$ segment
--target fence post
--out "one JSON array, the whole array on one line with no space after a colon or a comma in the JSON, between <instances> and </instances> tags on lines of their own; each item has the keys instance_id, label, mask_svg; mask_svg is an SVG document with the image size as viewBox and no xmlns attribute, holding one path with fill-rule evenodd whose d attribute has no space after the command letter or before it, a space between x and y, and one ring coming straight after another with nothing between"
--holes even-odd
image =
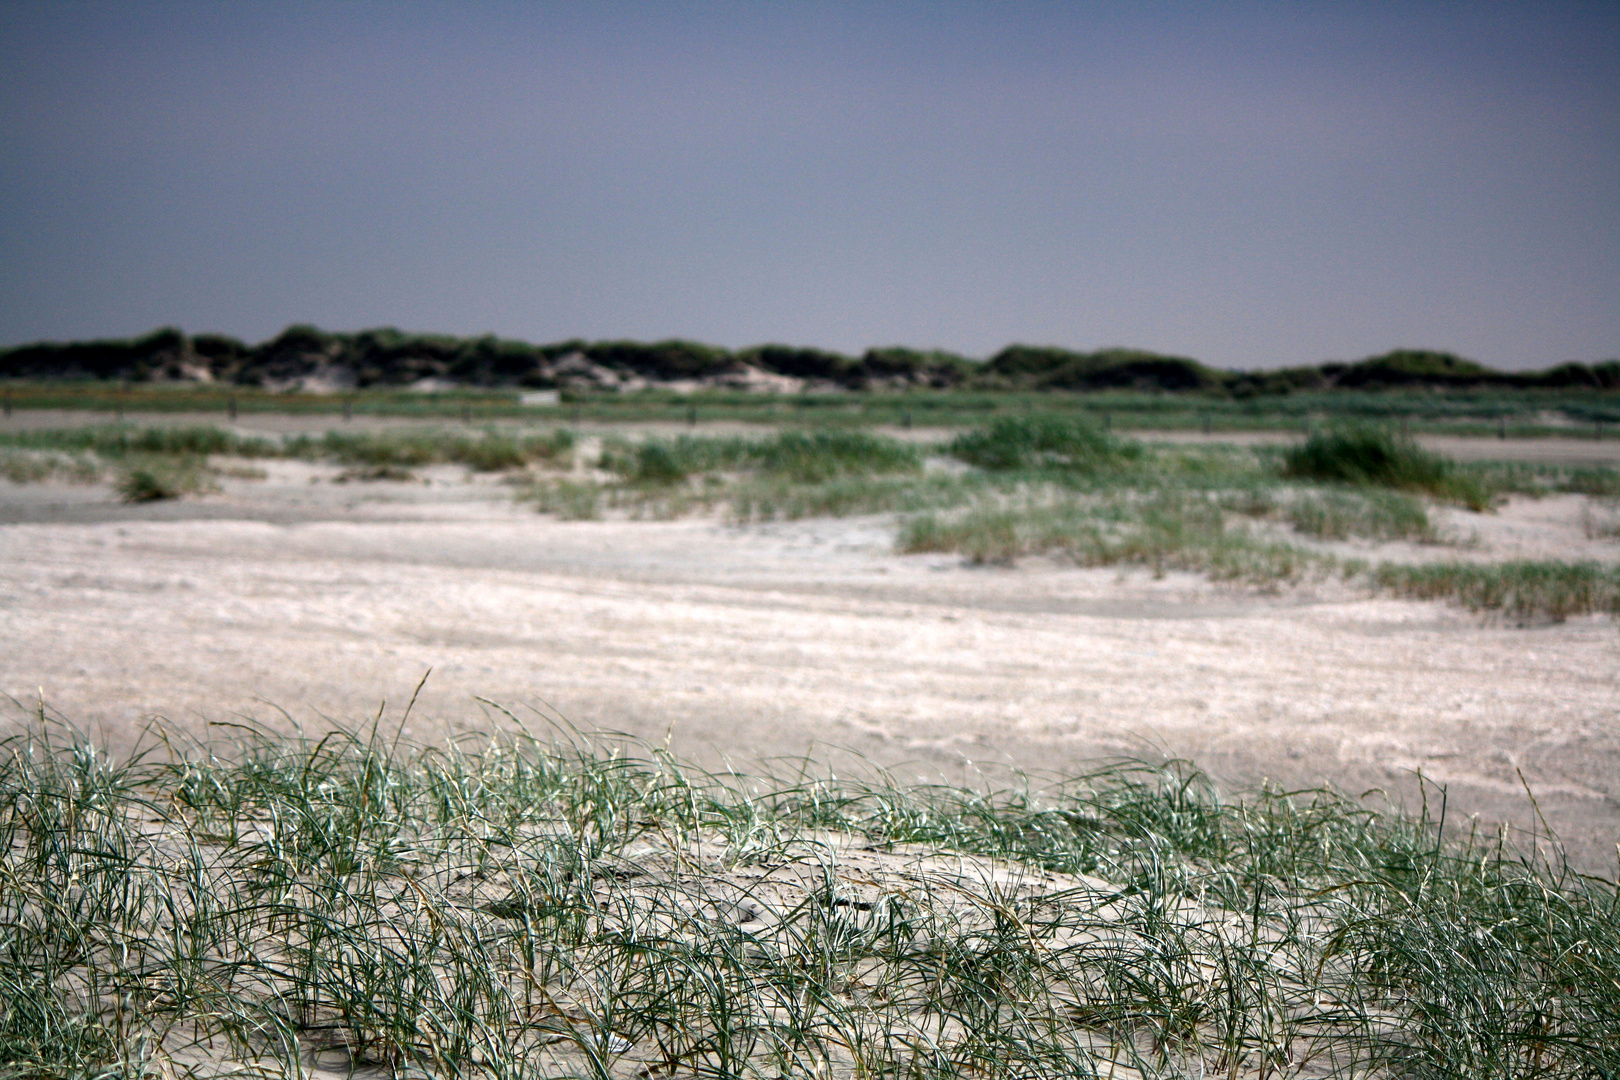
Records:
<instances>
[{"instance_id":1,"label":"fence post","mask_svg":"<svg viewBox=\"0 0 1620 1080\"><path fill-rule=\"evenodd\" d=\"M1498 424L1498 433L1499 439L1504 440L1507 438L1507 425L1505 416L1500 416Z\"/></svg>"}]
</instances>

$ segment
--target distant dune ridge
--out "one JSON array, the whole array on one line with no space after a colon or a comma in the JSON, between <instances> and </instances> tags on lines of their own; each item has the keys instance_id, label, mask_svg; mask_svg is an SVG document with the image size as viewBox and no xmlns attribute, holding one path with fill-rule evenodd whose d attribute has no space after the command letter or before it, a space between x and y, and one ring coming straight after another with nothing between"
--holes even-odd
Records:
<instances>
[{"instance_id":1,"label":"distant dune ridge","mask_svg":"<svg viewBox=\"0 0 1620 1080\"><path fill-rule=\"evenodd\" d=\"M1222 371L1193 359L1122 347L1083 352L1048 346L1010 345L984 361L942 351L891 347L869 349L857 358L814 348L767 344L734 351L691 341L567 341L541 345L490 336L472 338L406 333L390 328L338 334L299 324L256 346L215 333L190 336L171 326L134 339L37 343L0 351L0 379L223 383L277 390L332 392L371 387L445 389L457 386L630 391L652 387L683 389L719 388L768 392L922 388L1061 390L1127 389L1243 397L1339 389L1620 389L1620 360L1563 364L1536 371L1502 372L1446 352L1402 349L1354 362L1333 362L1259 371Z\"/></svg>"}]
</instances>

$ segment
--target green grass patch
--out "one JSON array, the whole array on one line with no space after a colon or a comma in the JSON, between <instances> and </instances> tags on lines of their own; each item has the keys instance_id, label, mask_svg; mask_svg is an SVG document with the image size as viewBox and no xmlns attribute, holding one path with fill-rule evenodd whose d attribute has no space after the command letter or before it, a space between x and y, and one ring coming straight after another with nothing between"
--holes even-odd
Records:
<instances>
[{"instance_id":1,"label":"green grass patch","mask_svg":"<svg viewBox=\"0 0 1620 1080\"><path fill-rule=\"evenodd\" d=\"M1363 426L1314 433L1300 446L1286 452L1283 463L1283 475L1297 480L1336 482L1425 493L1439 499L1458 502L1478 511L1490 507L1489 493L1445 458L1422 450L1412 440L1398 438L1379 428Z\"/></svg>"},{"instance_id":2,"label":"green grass patch","mask_svg":"<svg viewBox=\"0 0 1620 1080\"><path fill-rule=\"evenodd\" d=\"M965 462L990 471L1008 471L1047 467L1083 471L1093 471L1117 465L1141 455L1139 447L1112 437L1082 417L1032 416L999 418L986 427L959 436L949 444L948 452Z\"/></svg>"},{"instance_id":3,"label":"green grass patch","mask_svg":"<svg viewBox=\"0 0 1620 1080\"><path fill-rule=\"evenodd\" d=\"M522 468L531 464L556 465L571 463L575 439L573 433L563 428L544 433L521 434L494 429L477 432L418 429L375 432L330 431L318 438L301 436L287 440L280 451L283 456L330 461L353 466L392 466L406 469L435 464L459 464L478 471L501 471Z\"/></svg>"},{"instance_id":4,"label":"green grass patch","mask_svg":"<svg viewBox=\"0 0 1620 1080\"><path fill-rule=\"evenodd\" d=\"M762 438L682 436L673 439L649 438L636 442L620 438L605 440L598 465L629 482L656 485L677 484L695 475L720 472L745 472L792 483L811 484L853 476L915 473L921 471L922 455L915 446L877 434L833 429L807 432L788 430Z\"/></svg>"},{"instance_id":5,"label":"green grass patch","mask_svg":"<svg viewBox=\"0 0 1620 1080\"><path fill-rule=\"evenodd\" d=\"M129 503L143 503L175 499L190 495L209 493L218 490L214 474L202 457L172 454L163 456L126 457L115 485L122 501Z\"/></svg>"},{"instance_id":6,"label":"green grass patch","mask_svg":"<svg viewBox=\"0 0 1620 1080\"><path fill-rule=\"evenodd\" d=\"M934 474L929 476L893 475L839 477L818 483L797 483L780 478L758 477L745 480L724 490L728 517L735 522L794 520L815 517L835 517L887 513L912 513L932 507L957 505L966 497L966 493L984 487L977 478Z\"/></svg>"},{"instance_id":7,"label":"green grass patch","mask_svg":"<svg viewBox=\"0 0 1620 1080\"><path fill-rule=\"evenodd\" d=\"M0 433L0 446L32 450L50 450L77 453L91 453L106 459L119 459L133 455L225 455L245 457L274 456L282 451L274 440L239 435L228 430L207 426L163 426L104 425L72 428L46 428Z\"/></svg>"},{"instance_id":8,"label":"green grass patch","mask_svg":"<svg viewBox=\"0 0 1620 1080\"><path fill-rule=\"evenodd\" d=\"M1620 471L1501 463L1457 466L1382 432L1361 429L1320 434L1292 450L1143 446L1115 439L1081 417L1000 417L945 445L925 446L847 427L784 430L762 437L605 438L597 464L610 478L545 475L532 469L572 469L579 443L570 429L421 428L376 432L345 430L275 441L199 426L145 428L129 425L0 432L0 474L15 482L98 479L112 472L124 498L142 502L209 490L221 466L208 466L207 456L298 457L343 465L342 479L410 479L413 469L439 463L518 474L518 497L565 519L590 519L609 513L658 518L718 511L737 522L878 513L899 514L897 546L901 551L955 551L976 562L1004 562L1044 553L1091 565L1133 565L1198 571L1258 583L1293 580L1318 571L1357 574L1360 568L1290 544L1279 526L1317 540L1439 541L1422 496L1456 499L1478 507L1501 493L1576 493L1603 500L1620 494ZM1607 568L1578 571L1527 563L1487 569L1392 568L1367 579L1377 587L1533 620L1613 610ZM1587 511L1585 527L1592 540L1612 537L1611 515L1601 509Z\"/></svg>"},{"instance_id":9,"label":"green grass patch","mask_svg":"<svg viewBox=\"0 0 1620 1080\"><path fill-rule=\"evenodd\" d=\"M1378 585L1404 597L1447 600L1476 611L1497 612L1522 621L1559 620L1578 615L1602 612L1620 616L1620 564L1605 565L1594 561L1513 561L1489 564L1451 562L1412 565L1384 563L1373 572Z\"/></svg>"},{"instance_id":10,"label":"green grass patch","mask_svg":"<svg viewBox=\"0 0 1620 1080\"><path fill-rule=\"evenodd\" d=\"M1461 473L1485 490L1494 494L1524 494L1537 497L1559 494L1580 494L1598 498L1620 498L1620 470L1604 467L1576 467L1532 464L1517 462L1481 462L1458 466Z\"/></svg>"},{"instance_id":11,"label":"green grass patch","mask_svg":"<svg viewBox=\"0 0 1620 1080\"><path fill-rule=\"evenodd\" d=\"M928 511L903 520L896 546L905 552L958 551L974 562L1003 563L1034 554L1059 555L1083 566L1144 565L1159 573L1171 569L1202 571L1218 578L1266 582L1294 579L1327 561L1287 544L1263 540L1229 521L1220 498L1205 492L1171 489L1142 493L1126 489L1087 494L1039 488L986 496L963 509Z\"/></svg>"},{"instance_id":12,"label":"green grass patch","mask_svg":"<svg viewBox=\"0 0 1620 1080\"><path fill-rule=\"evenodd\" d=\"M88 380L18 381L4 384L14 409L84 409L133 416L162 412L215 415L225 420L232 412L338 416L344 414L453 421L540 420L550 424L653 422L722 421L776 425L933 426L959 429L982 426L988 417L1035 415L1079 417L1120 430L1299 431L1323 423L1367 423L1404 426L1415 433L1442 433L1496 437L1504 424L1512 437L1615 438L1620 424L1620 406L1613 395L1588 388L1506 390L1488 387L1400 390L1333 390L1233 396L1117 389L1096 391L945 388L773 395L714 389L689 395L656 388L631 393L566 390L557 406L521 406L518 389L470 388L426 395L401 388L373 387L341 394L275 392L244 385L174 385Z\"/></svg>"},{"instance_id":13,"label":"green grass patch","mask_svg":"<svg viewBox=\"0 0 1620 1080\"><path fill-rule=\"evenodd\" d=\"M199 1057L261 1074L302 1075L311 1057L336 1070L478 1077L762 1076L1063 1078L1106 1075L1319 1078L1393 1076L1568 1080L1613 1076L1620 1065L1620 905L1613 882L1573 874L1554 856L1516 849L1504 832L1484 837L1325 791L1223 793L1186 765L1102 764L1074 778L981 789L901 785L881 774L709 775L644 748L502 731L431 748L372 730L287 739L236 725L233 745L166 742L122 761L43 722L0 743L0 1058L10 1076L177 1076Z\"/></svg>"},{"instance_id":14,"label":"green grass patch","mask_svg":"<svg viewBox=\"0 0 1620 1080\"><path fill-rule=\"evenodd\" d=\"M1375 489L1332 490L1300 493L1287 504L1282 514L1288 523L1301 534L1323 540L1345 540L1353 538L1436 542L1438 534L1421 501L1401 492Z\"/></svg>"}]
</instances>

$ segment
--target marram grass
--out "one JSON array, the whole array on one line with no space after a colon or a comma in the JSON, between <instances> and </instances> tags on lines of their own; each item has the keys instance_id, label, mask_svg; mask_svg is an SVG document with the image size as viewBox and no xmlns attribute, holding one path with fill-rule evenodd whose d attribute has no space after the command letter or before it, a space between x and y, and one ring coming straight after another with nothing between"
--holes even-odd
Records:
<instances>
[{"instance_id":1,"label":"marram grass","mask_svg":"<svg viewBox=\"0 0 1620 1080\"><path fill-rule=\"evenodd\" d=\"M0 1074L19 1077L294 1075L311 1065L400 1076L515 1077L1234 1077L1608 1078L1620 1075L1620 915L1614 885L1488 837L1316 791L1224 797L1191 767L1114 762L1065 781L989 790L900 785L884 775L709 775L632 744L531 736L519 728L429 748L372 729L293 739L232 725L230 744L149 743L146 752L117 760L41 717L0 749Z\"/></svg>"},{"instance_id":2,"label":"marram grass","mask_svg":"<svg viewBox=\"0 0 1620 1080\"><path fill-rule=\"evenodd\" d=\"M0 476L13 482L96 479L110 473L124 498L137 503L215 489L220 468L207 455L304 458L348 466L336 480L410 479L414 467L441 463L509 473L516 497L567 520L615 515L660 518L715 511L736 522L863 514L896 515L896 547L903 552L954 552L981 564L1043 553L1087 565L1131 565L1186 570L1263 585L1334 573L1398 595L1441 600L1527 622L1598 613L1620 614L1619 569L1612 563L1549 560L1496 564L1380 565L1373 571L1309 545L1308 541L1447 541L1424 499L1454 500L1486 511L1504 496L1570 493L1601 501L1620 491L1620 471L1492 463L1463 466L1420 451L1408 441L1369 427L1319 433L1288 452L1217 447L1151 447L1114 437L1079 417L1006 417L934 447L837 427L783 430L756 437L607 438L587 462L571 429L425 428L372 432L350 430L276 440L203 426L149 427L126 425L0 432ZM1593 504L1584 521L1591 539L1606 540L1615 532L1606 505Z\"/></svg>"}]
</instances>

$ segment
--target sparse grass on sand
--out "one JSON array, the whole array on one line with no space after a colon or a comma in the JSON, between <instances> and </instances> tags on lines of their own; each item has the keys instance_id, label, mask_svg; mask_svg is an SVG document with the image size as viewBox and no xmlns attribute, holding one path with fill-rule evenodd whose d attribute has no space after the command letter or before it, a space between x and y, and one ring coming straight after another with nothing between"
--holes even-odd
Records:
<instances>
[{"instance_id":1,"label":"sparse grass on sand","mask_svg":"<svg viewBox=\"0 0 1620 1080\"><path fill-rule=\"evenodd\" d=\"M1125 488L1085 495L1052 488L996 494L962 510L928 511L905 518L897 544L904 551L956 551L977 562L1008 562L1028 554L1060 554L1083 566L1127 565L1150 565L1155 571L1194 570L1222 579L1237 579L1260 583L1292 579L1328 561L1287 543L1259 538L1240 526L1233 527L1218 495L1172 488L1142 493Z\"/></svg>"},{"instance_id":2,"label":"sparse grass on sand","mask_svg":"<svg viewBox=\"0 0 1620 1080\"><path fill-rule=\"evenodd\" d=\"M804 484L820 483L844 477L878 474L916 474L922 470L923 456L917 447L890 438L856 431L824 430L807 432L786 431L762 438L680 436L674 439L649 438L633 443L627 440L609 440L604 444L599 466L629 482L654 486L678 483L698 474L746 471L778 480Z\"/></svg>"},{"instance_id":3,"label":"sparse grass on sand","mask_svg":"<svg viewBox=\"0 0 1620 1080\"><path fill-rule=\"evenodd\" d=\"M1518 620L1557 619L1597 611L1620 613L1620 565L1584 561L1578 562L1515 560L1493 564L1450 562L1415 565L1382 563L1373 571L1378 584L1399 594L1420 599L1446 599L1474 610L1500 612Z\"/></svg>"},{"instance_id":4,"label":"sparse grass on sand","mask_svg":"<svg viewBox=\"0 0 1620 1080\"><path fill-rule=\"evenodd\" d=\"M215 490L213 475L204 458L188 454L155 456L142 455L126 459L115 486L124 502L132 503L152 502Z\"/></svg>"},{"instance_id":5,"label":"sparse grass on sand","mask_svg":"<svg viewBox=\"0 0 1620 1080\"><path fill-rule=\"evenodd\" d=\"M97 427L59 428L0 433L0 446L12 453L49 451L87 455L116 463L132 457L225 455L235 457L285 457L324 461L353 466L385 466L408 467L442 463L461 464L479 471L500 471L537 463L553 463L570 458L575 442L573 433L566 429L520 433L502 429L409 429L374 432L331 431L320 437L296 436L282 440L238 434L225 429L203 426L180 427L109 425Z\"/></svg>"},{"instance_id":6,"label":"sparse grass on sand","mask_svg":"<svg viewBox=\"0 0 1620 1080\"><path fill-rule=\"evenodd\" d=\"M1036 553L1068 558L1084 565L1132 565L1191 570L1262 585L1336 573L1403 596L1452 601L1526 622L1620 609L1614 566L1552 560L1501 567L1366 565L1336 556L1307 541L1446 542L1429 515L1432 503L1458 503L1483 513L1506 494L1578 493L1602 501L1620 495L1620 471L1491 463L1463 466L1420 450L1408 440L1365 425L1317 433L1290 450L1146 446L1111 435L1083 417L1040 415L1001 418L933 447L848 428L791 429L757 437L604 438L591 461L582 463L578 439L570 430L416 429L371 433L344 431L272 441L208 427L144 428L127 425L0 433L0 467L9 479L90 478L112 469L126 498L139 501L208 490L214 474L205 455L288 456L345 465L339 480L408 479L416 466L451 463L514 475L517 497L568 520L610 514L661 518L719 510L736 522L879 513L896 515L899 551L952 551L978 562L1005 562ZM1606 511L1588 512L1588 534L1598 540L1613 532Z\"/></svg>"},{"instance_id":7,"label":"sparse grass on sand","mask_svg":"<svg viewBox=\"0 0 1620 1080\"><path fill-rule=\"evenodd\" d=\"M113 425L97 427L30 431L0 434L0 474L17 483L61 478L92 483L110 473L124 501L139 503L214 491L217 471L208 464L210 454L242 458L291 457L349 465L341 480L411 479L410 467L442 463L461 464L478 471L492 472L571 462L575 436L567 429L521 434L491 428L483 431L416 430L372 433L330 432L320 438L301 436L281 441L245 436L213 427L141 427Z\"/></svg>"},{"instance_id":8,"label":"sparse grass on sand","mask_svg":"<svg viewBox=\"0 0 1620 1080\"><path fill-rule=\"evenodd\" d=\"M0 447L0 477L17 484L36 483L55 480L73 483L95 483L102 477L102 470L99 463L81 454L72 454L49 451L37 451Z\"/></svg>"},{"instance_id":9,"label":"sparse grass on sand","mask_svg":"<svg viewBox=\"0 0 1620 1080\"><path fill-rule=\"evenodd\" d=\"M145 752L116 761L40 711L29 730L0 743L0 1068L15 1077L298 1075L311 1066L403 1076L528 1077L1384 1077L1579 1080L1620 1076L1620 905L1613 882L1571 873L1543 837L1525 849L1424 809L1412 818L1328 791L1258 791L1230 799L1190 766L1110 763L1071 779L989 790L899 785L883 774L706 775L648 748L510 730L432 747L412 745L376 726L306 740L229 724L230 744L178 744L155 729Z\"/></svg>"},{"instance_id":10,"label":"sparse grass on sand","mask_svg":"<svg viewBox=\"0 0 1620 1080\"><path fill-rule=\"evenodd\" d=\"M526 434L492 428L482 431L436 430L429 429L374 432L328 432L319 439L304 436L288 439L279 449L280 456L329 461L359 467L389 467L400 469L436 464L459 464L483 473L522 468L535 463L550 465L571 460L576 438L567 428Z\"/></svg>"}]
</instances>

